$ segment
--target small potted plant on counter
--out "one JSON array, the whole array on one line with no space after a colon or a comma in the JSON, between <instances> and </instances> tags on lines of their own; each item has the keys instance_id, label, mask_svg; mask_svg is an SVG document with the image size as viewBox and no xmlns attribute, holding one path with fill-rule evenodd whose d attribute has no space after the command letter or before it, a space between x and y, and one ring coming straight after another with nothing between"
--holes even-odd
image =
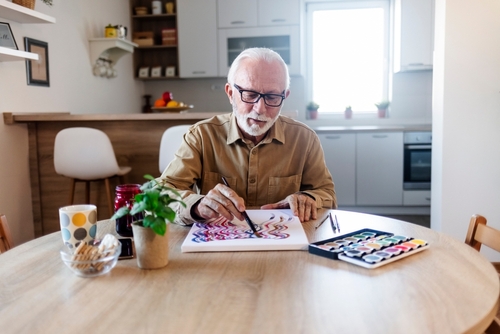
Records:
<instances>
[{"instance_id":1,"label":"small potted plant on counter","mask_svg":"<svg viewBox=\"0 0 500 334\"><path fill-rule=\"evenodd\" d=\"M345 118L347 119L351 119L352 117L352 108L349 104L349 106L346 106L344 113L345 114Z\"/></svg>"},{"instance_id":2,"label":"small potted plant on counter","mask_svg":"<svg viewBox=\"0 0 500 334\"><path fill-rule=\"evenodd\" d=\"M133 222L132 226L138 266L143 269L155 269L165 267L168 263L168 223L174 221L176 214L171 205L175 203L179 203L185 207L185 203L179 199L173 198L172 195L180 198L180 194L175 190L166 186L149 175L144 176L148 181L141 186L141 193L135 195L134 199L134 203L131 209L127 206L122 207L118 209L111 219L119 218L129 214L133 216L139 213L143 213L143 219Z\"/></svg>"},{"instance_id":3,"label":"small potted plant on counter","mask_svg":"<svg viewBox=\"0 0 500 334\"><path fill-rule=\"evenodd\" d=\"M317 119L318 114L319 104L313 101L312 101L306 106L307 114L307 119Z\"/></svg>"},{"instance_id":4,"label":"small potted plant on counter","mask_svg":"<svg viewBox=\"0 0 500 334\"><path fill-rule=\"evenodd\" d=\"M378 117L381 118L385 118L387 114L388 106L389 108L390 102L385 100L375 104L378 110Z\"/></svg>"}]
</instances>

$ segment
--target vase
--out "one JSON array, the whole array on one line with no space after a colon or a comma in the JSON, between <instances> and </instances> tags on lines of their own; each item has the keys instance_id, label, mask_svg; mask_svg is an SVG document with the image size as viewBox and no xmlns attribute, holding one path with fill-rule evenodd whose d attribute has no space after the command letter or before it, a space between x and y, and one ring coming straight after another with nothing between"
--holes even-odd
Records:
<instances>
[{"instance_id":1,"label":"vase","mask_svg":"<svg viewBox=\"0 0 500 334\"><path fill-rule=\"evenodd\" d=\"M12 0L12 3L14 3L22 6L33 10L35 7L35 0Z\"/></svg>"},{"instance_id":2,"label":"vase","mask_svg":"<svg viewBox=\"0 0 500 334\"><path fill-rule=\"evenodd\" d=\"M164 267L168 264L169 244L168 240L169 230L168 224L165 235L163 236L158 235L150 228L143 227L138 221L132 224L137 262L139 268L144 269L159 269Z\"/></svg>"},{"instance_id":3,"label":"vase","mask_svg":"<svg viewBox=\"0 0 500 334\"><path fill-rule=\"evenodd\" d=\"M386 116L386 111L388 110L384 109L378 109L378 117L381 118L385 118Z\"/></svg>"}]
</instances>

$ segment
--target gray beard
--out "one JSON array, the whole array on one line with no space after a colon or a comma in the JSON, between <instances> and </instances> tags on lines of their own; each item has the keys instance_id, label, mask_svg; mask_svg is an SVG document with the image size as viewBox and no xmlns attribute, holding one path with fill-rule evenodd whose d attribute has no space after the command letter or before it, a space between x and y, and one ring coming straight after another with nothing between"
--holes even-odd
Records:
<instances>
[{"instance_id":1,"label":"gray beard","mask_svg":"<svg viewBox=\"0 0 500 334\"><path fill-rule=\"evenodd\" d=\"M249 114L243 115L239 114L236 107L236 102L235 104L233 100L232 107L234 115L235 114L239 127L246 133L252 136L256 137L264 134L270 129L277 119L281 113L278 113L274 119L262 116L258 116L253 112ZM251 118L267 122L264 127L260 127L260 126L256 124L250 126L247 121L248 118Z\"/></svg>"}]
</instances>

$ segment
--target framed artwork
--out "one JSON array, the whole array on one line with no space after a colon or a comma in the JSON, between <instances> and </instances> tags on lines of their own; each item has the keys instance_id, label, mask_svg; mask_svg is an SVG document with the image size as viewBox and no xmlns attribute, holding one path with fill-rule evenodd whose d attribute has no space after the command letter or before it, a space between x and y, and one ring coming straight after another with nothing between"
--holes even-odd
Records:
<instances>
[{"instance_id":1,"label":"framed artwork","mask_svg":"<svg viewBox=\"0 0 500 334\"><path fill-rule=\"evenodd\" d=\"M38 60L32 60L28 59L26 60L27 82L28 85L43 86L50 87L49 72L48 43L26 37L24 39L25 47L25 51L33 53L38 54L39 58Z\"/></svg>"},{"instance_id":2,"label":"framed artwork","mask_svg":"<svg viewBox=\"0 0 500 334\"><path fill-rule=\"evenodd\" d=\"M0 22L0 47L10 48L11 49L18 50L18 48L14 37L11 29L9 23Z\"/></svg>"}]
</instances>

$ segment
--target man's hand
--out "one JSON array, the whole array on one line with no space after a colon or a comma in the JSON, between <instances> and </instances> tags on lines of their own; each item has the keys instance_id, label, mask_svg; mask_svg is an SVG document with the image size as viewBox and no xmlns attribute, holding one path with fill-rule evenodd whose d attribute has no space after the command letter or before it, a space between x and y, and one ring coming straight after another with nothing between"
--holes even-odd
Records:
<instances>
[{"instance_id":1,"label":"man's hand","mask_svg":"<svg viewBox=\"0 0 500 334\"><path fill-rule=\"evenodd\" d=\"M268 204L261 207L261 209L271 209L290 208L293 214L298 217L301 222L306 222L312 219L313 220L317 219L317 210L316 201L312 198L307 195L300 193L295 193L288 196L283 200L279 202L272 204Z\"/></svg>"},{"instance_id":2,"label":"man's hand","mask_svg":"<svg viewBox=\"0 0 500 334\"><path fill-rule=\"evenodd\" d=\"M217 184L197 205L194 210L195 214L206 220L219 217L221 215L230 221L235 217L241 220L245 220L241 212L245 210L244 200L240 197L230 188L222 184Z\"/></svg>"}]
</instances>

